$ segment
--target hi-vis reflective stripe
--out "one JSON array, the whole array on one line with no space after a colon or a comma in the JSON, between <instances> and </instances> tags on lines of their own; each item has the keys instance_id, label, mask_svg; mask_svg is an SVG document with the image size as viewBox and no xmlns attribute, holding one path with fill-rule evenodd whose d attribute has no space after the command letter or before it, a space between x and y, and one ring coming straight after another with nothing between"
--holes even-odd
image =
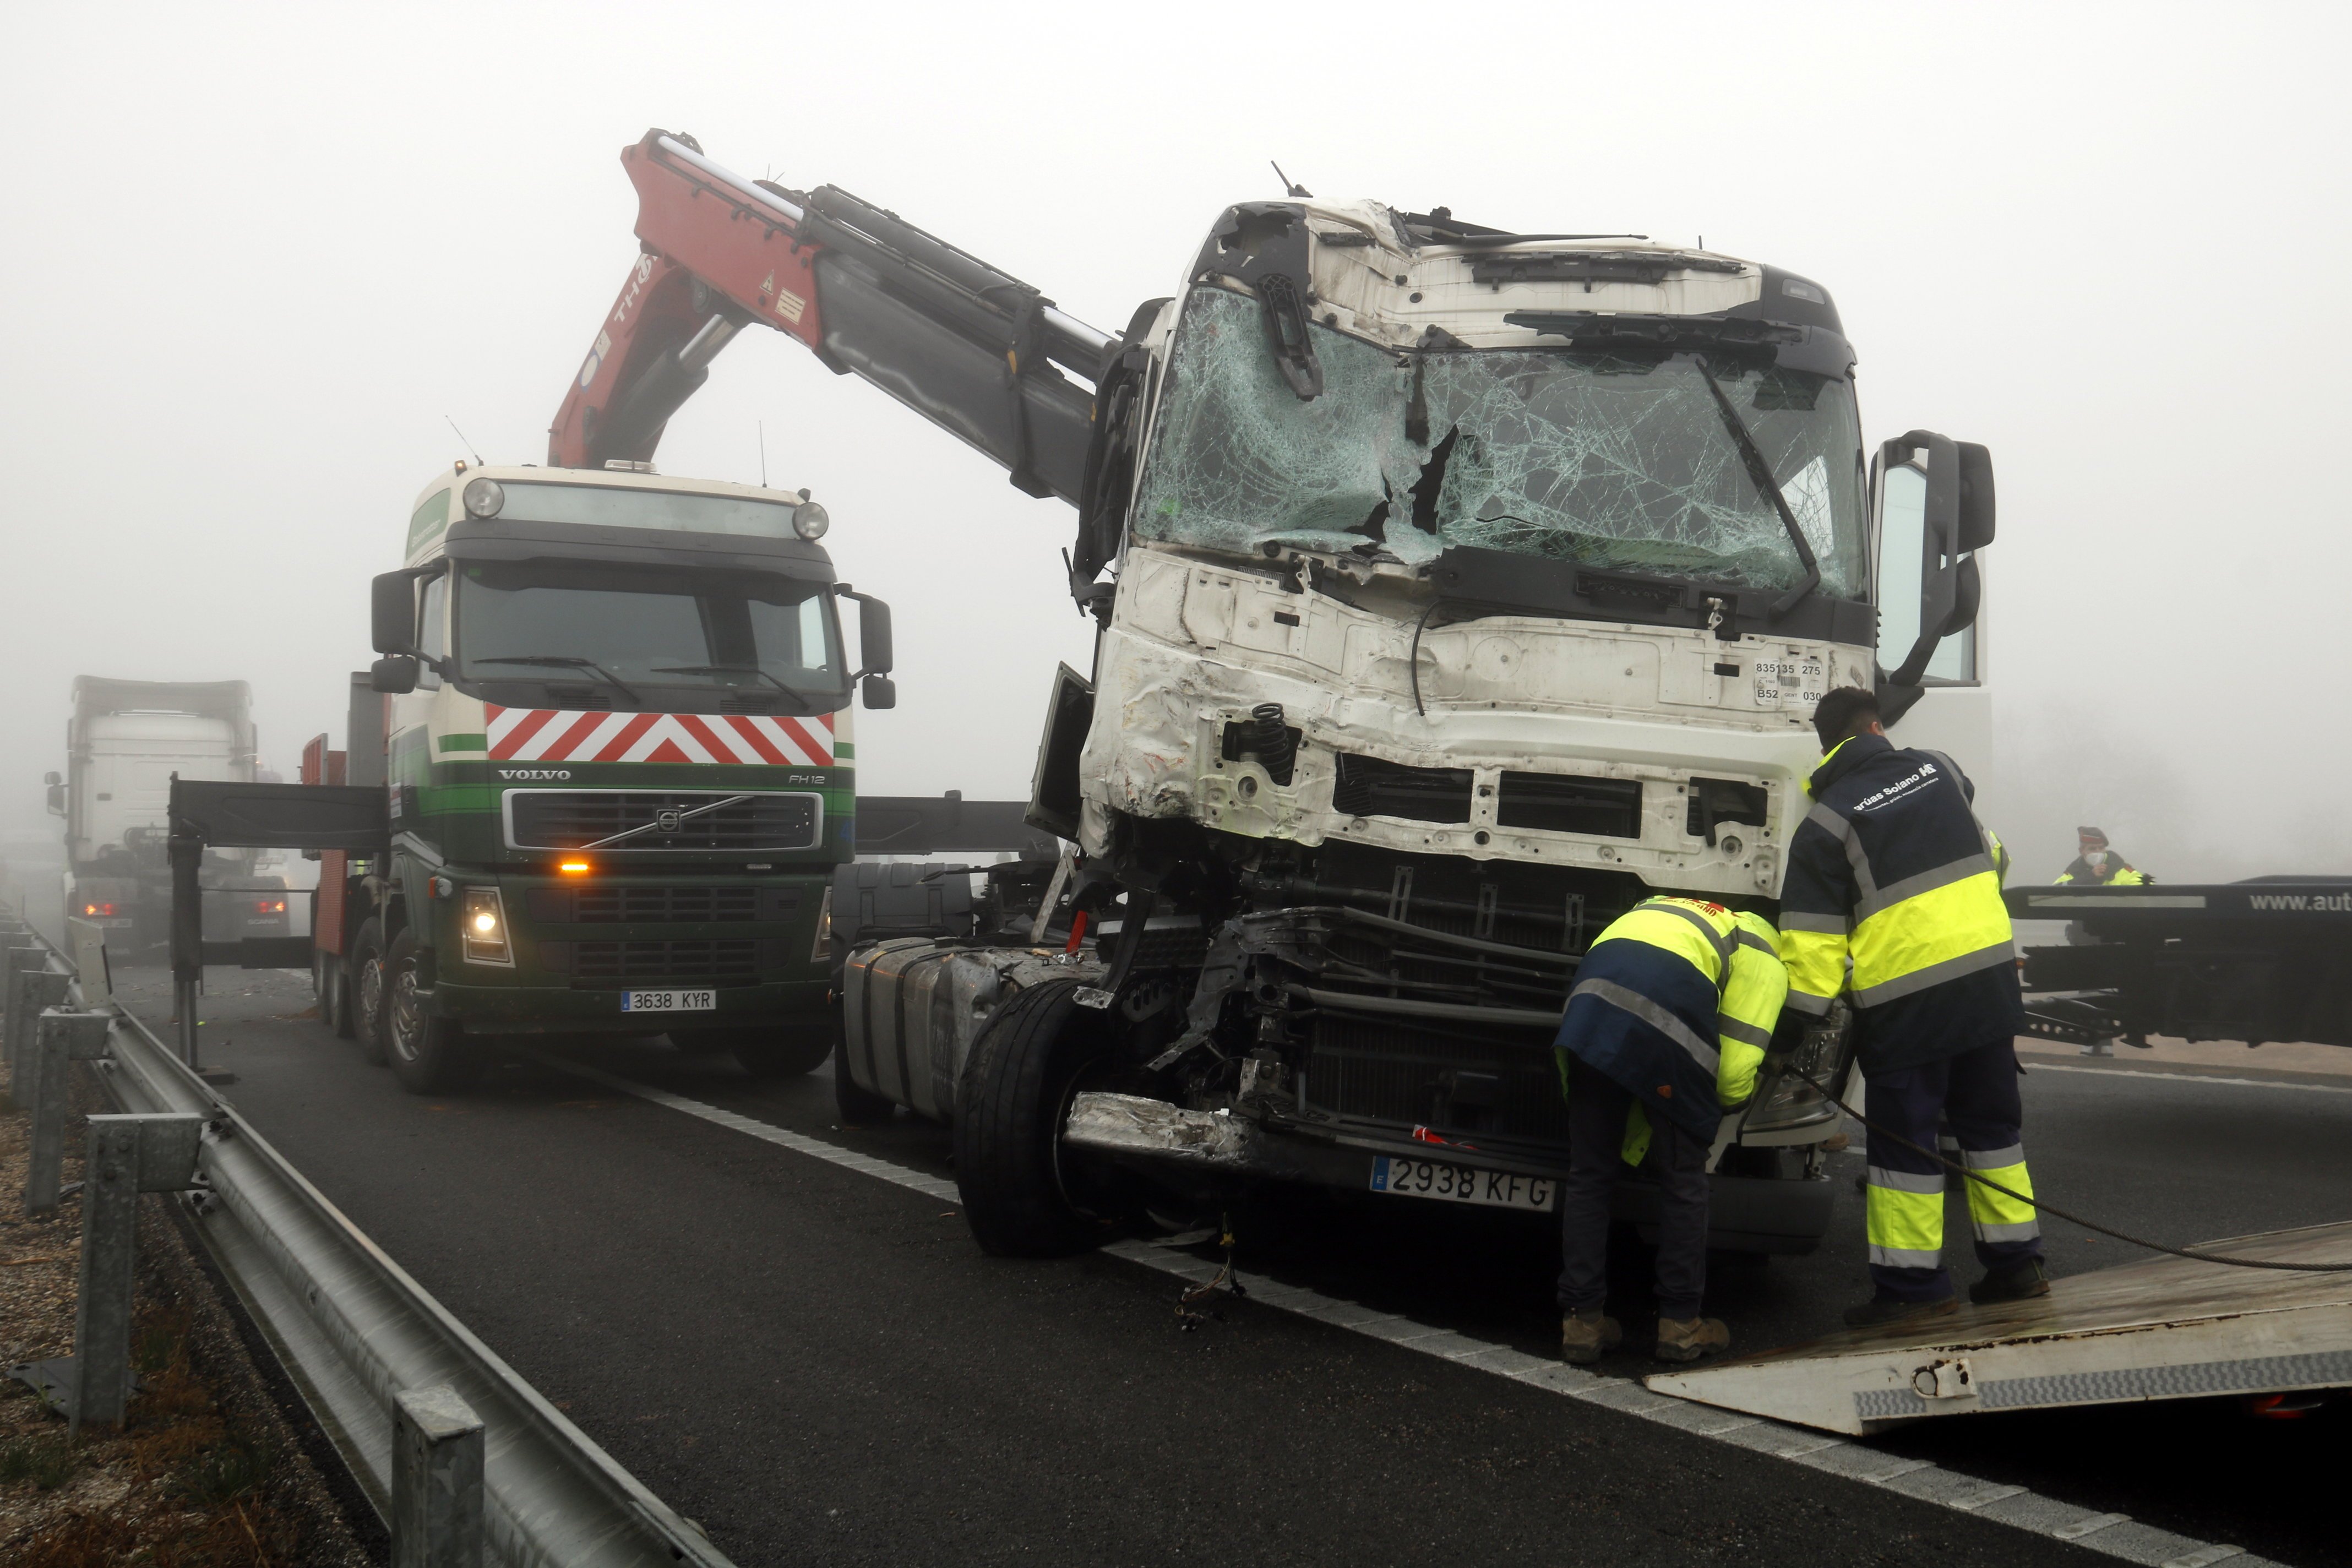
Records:
<instances>
[{"instance_id":1,"label":"hi-vis reflective stripe","mask_svg":"<svg viewBox=\"0 0 2352 1568\"><path fill-rule=\"evenodd\" d=\"M1669 1037L1713 1078L1719 1068L1718 1048L1701 1038L1681 1019L1652 999L1614 982L1597 978L1580 982L1570 993L1570 1002L1580 995L1588 995L1629 1013Z\"/></svg>"},{"instance_id":2,"label":"hi-vis reflective stripe","mask_svg":"<svg viewBox=\"0 0 2352 1568\"><path fill-rule=\"evenodd\" d=\"M835 761L835 716L829 713L804 718L784 716L610 712L516 709L485 705L488 755L492 761L640 762L710 763L829 767Z\"/></svg>"},{"instance_id":3,"label":"hi-vis reflective stripe","mask_svg":"<svg viewBox=\"0 0 2352 1568\"><path fill-rule=\"evenodd\" d=\"M2010 1190L2004 1193L1976 1180L1966 1183L1972 1223L1978 1240L1993 1243L2023 1241L2040 1236L2038 1212L2029 1201L2033 1190L2021 1145L2013 1144L1995 1151L1968 1151L1964 1157L1967 1167Z\"/></svg>"}]
</instances>

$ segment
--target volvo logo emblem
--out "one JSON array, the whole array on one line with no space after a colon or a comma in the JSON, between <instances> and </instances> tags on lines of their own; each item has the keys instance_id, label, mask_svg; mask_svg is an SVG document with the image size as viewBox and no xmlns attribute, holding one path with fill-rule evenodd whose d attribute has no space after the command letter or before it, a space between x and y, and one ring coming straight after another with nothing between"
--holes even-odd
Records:
<instances>
[{"instance_id":1,"label":"volvo logo emblem","mask_svg":"<svg viewBox=\"0 0 2352 1568\"><path fill-rule=\"evenodd\" d=\"M655 816L655 826L659 832L669 834L677 832L681 825L681 813L676 808L659 810Z\"/></svg>"}]
</instances>

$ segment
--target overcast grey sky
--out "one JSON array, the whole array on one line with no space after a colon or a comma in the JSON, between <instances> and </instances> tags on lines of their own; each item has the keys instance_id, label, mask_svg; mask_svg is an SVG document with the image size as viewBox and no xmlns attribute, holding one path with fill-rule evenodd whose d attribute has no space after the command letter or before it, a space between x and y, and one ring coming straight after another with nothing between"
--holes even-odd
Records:
<instances>
[{"instance_id":1,"label":"overcast grey sky","mask_svg":"<svg viewBox=\"0 0 2352 1568\"><path fill-rule=\"evenodd\" d=\"M2002 742L1984 760L2028 875L2054 873L2078 821L2099 821L2131 858L2169 879L2352 867L2343 701L2327 686L2352 550L2341 491L2316 481L2347 429L2347 25L2342 6L1364 5L1286 12L1032 6L503 5L21 7L0 22L2 455L5 461L0 826L38 826L40 773L58 765L73 675L250 679L267 761L288 770L304 736L341 725L344 672L366 663L365 579L394 565L412 500L458 451L446 413L491 461L541 461L549 422L634 254L635 201L616 153L652 124L693 132L721 163L796 186L837 183L983 256L1104 328L1167 291L1223 205L1276 195L1269 157L1309 187L1532 230L1632 230L1777 263L1827 284L1856 343L1868 439L1923 426L1992 447L2001 501L1987 633ZM860 785L874 793L1024 794L1052 666L1086 663L1088 637L1058 584L1069 509L1017 495L994 467L779 336L745 334L669 430L666 471L755 481L763 421L771 477L827 501L842 574L898 607L900 708L859 717Z\"/></svg>"}]
</instances>

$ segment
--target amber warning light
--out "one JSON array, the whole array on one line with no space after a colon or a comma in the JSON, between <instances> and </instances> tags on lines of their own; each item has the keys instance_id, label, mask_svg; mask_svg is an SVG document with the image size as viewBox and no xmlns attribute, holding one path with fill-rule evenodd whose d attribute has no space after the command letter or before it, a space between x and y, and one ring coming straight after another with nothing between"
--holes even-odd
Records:
<instances>
[{"instance_id":1,"label":"amber warning light","mask_svg":"<svg viewBox=\"0 0 2352 1568\"><path fill-rule=\"evenodd\" d=\"M588 873L591 868L589 863L583 861L566 861L559 863L558 870L562 873L574 875Z\"/></svg>"},{"instance_id":2,"label":"amber warning light","mask_svg":"<svg viewBox=\"0 0 2352 1568\"><path fill-rule=\"evenodd\" d=\"M85 916L113 916L115 912L115 905L111 902L87 902L82 911Z\"/></svg>"}]
</instances>

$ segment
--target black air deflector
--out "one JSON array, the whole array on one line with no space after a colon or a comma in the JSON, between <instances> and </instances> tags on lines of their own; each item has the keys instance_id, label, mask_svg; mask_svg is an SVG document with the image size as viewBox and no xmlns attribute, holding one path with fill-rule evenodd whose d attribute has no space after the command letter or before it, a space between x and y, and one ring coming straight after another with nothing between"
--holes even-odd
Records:
<instances>
[{"instance_id":1,"label":"black air deflector","mask_svg":"<svg viewBox=\"0 0 2352 1568\"><path fill-rule=\"evenodd\" d=\"M1337 757L1337 777L1333 795L1333 810L1350 816L1379 816L1444 824L1465 824L1469 821L1473 784L1472 770L1417 768L1365 756L1339 753Z\"/></svg>"},{"instance_id":2,"label":"black air deflector","mask_svg":"<svg viewBox=\"0 0 2352 1568\"><path fill-rule=\"evenodd\" d=\"M1642 784L1637 781L1612 780L1570 775L1507 772L1501 775L1496 820L1500 826L1639 839L1642 836Z\"/></svg>"}]
</instances>

